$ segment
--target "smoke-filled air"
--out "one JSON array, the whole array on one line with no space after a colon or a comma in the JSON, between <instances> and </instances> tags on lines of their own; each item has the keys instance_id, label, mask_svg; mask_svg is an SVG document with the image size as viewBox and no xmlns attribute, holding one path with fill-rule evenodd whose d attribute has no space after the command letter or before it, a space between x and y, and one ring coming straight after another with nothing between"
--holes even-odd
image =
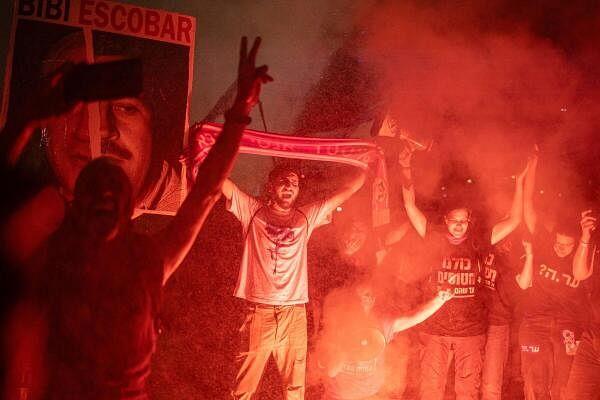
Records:
<instances>
[{"instance_id":1,"label":"smoke-filled air","mask_svg":"<svg viewBox=\"0 0 600 400\"><path fill-rule=\"evenodd\" d=\"M177 399L298 400L593 400L600 392L600 241L596 230L600 213L600 51L600 5L599 1L451 0L168 1L164 0L18 0L1 15L0 56L5 58L0 140L0 328L0 393L7 400L72 399L107 400Z\"/></svg>"}]
</instances>

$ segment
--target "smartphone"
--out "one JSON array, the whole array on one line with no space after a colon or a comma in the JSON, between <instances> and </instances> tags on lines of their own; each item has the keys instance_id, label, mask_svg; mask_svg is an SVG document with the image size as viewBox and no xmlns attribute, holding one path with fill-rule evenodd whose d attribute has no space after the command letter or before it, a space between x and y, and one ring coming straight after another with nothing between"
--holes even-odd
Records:
<instances>
[{"instance_id":1,"label":"smartphone","mask_svg":"<svg viewBox=\"0 0 600 400\"><path fill-rule=\"evenodd\" d=\"M136 58L107 62L88 64L84 63L75 65L72 70L67 73L64 84L64 93L65 101L69 104L81 101L85 102L105 100L127 97L137 97L141 94L143 85L142 64L141 60Z\"/></svg>"}]
</instances>

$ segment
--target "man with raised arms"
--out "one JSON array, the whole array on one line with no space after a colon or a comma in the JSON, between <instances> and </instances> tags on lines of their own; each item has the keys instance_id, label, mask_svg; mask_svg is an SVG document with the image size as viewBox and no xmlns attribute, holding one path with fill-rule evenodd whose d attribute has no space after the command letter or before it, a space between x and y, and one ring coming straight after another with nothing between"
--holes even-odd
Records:
<instances>
[{"instance_id":1,"label":"man with raised arms","mask_svg":"<svg viewBox=\"0 0 600 400\"><path fill-rule=\"evenodd\" d=\"M329 214L363 186L365 178L364 171L357 175L330 197L309 205L297 207L296 202L301 186L301 174L294 170L283 166L277 166L270 172L265 189L266 201L261 201L243 192L230 180L225 181L223 192L227 200L227 207L241 222L245 239L241 266L234 295L243 300L246 316L240 329L241 347L236 359L238 370L232 395L236 399L250 399L257 388L268 360L272 353L282 379L287 399L303 399L305 391L305 377L307 342L307 326L305 305L308 301L307 244L314 229L328 222Z\"/></svg>"}]
</instances>

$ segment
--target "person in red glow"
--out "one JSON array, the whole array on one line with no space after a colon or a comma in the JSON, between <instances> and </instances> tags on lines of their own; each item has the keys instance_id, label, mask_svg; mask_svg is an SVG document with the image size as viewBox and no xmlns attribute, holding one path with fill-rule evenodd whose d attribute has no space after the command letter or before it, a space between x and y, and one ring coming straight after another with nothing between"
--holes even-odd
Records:
<instances>
[{"instance_id":1,"label":"person in red glow","mask_svg":"<svg viewBox=\"0 0 600 400\"><path fill-rule=\"evenodd\" d=\"M265 200L261 201L242 192L233 182L226 180L223 186L223 192L227 200L227 207L241 222L245 238L242 262L234 295L244 301L245 319L240 329L241 341L240 350L236 357L237 373L231 396L236 399L250 399L257 389L269 357L273 355L282 379L287 399L303 399L305 391L305 378L307 343L307 326L305 305L308 301L307 243L314 229L328 222L330 213L357 191L364 184L365 176L363 171L330 197L309 205L297 207L296 200L300 191L300 174L295 170L279 165L270 172L265 189Z\"/></svg>"},{"instance_id":2,"label":"person in red glow","mask_svg":"<svg viewBox=\"0 0 600 400\"><path fill-rule=\"evenodd\" d=\"M600 275L597 271L597 261L600 254L597 239L593 233L597 226L597 218L594 210L587 210L582 213L580 222L582 233L573 258L573 278L582 281L586 280L590 288L590 297L585 309L591 313L590 322L581 339L570 372L565 392L565 400L571 400L591 398L597 397L600 389ZM596 264L596 269L594 272L594 264Z\"/></svg>"},{"instance_id":3,"label":"person in red glow","mask_svg":"<svg viewBox=\"0 0 600 400\"><path fill-rule=\"evenodd\" d=\"M463 199L445 204L444 225L438 229L429 226L427 218L416 205L415 192L410 166L412 155L409 149L400 155L400 163L403 168L402 190L405 209L413 227L425 241L427 256L423 262L429 275L429 279L424 285L424 291L429 292L438 287L453 287L454 298L448 302L434 315L421 325L420 338L424 346L421 370L420 399L425 400L443 399L448 371L453 354L455 369L455 391L457 399L478 399L480 394L481 378L486 340L487 321L482 283L482 270L481 249L498 243L516 229L522 218L522 203L518 197L522 190L525 171L517 177L513 205L507 217L496 224L487 232L478 232L472 229L470 208Z\"/></svg>"},{"instance_id":4,"label":"person in red glow","mask_svg":"<svg viewBox=\"0 0 600 400\"><path fill-rule=\"evenodd\" d=\"M430 300L403 315L394 315L382 310L385 306L384 301L375 295L374 288L369 280L362 279L349 287L337 289L328 296L324 306L324 327L317 348L318 365L324 372L325 400L376 399L384 384L386 368L385 357L385 349L397 334L422 322L435 313L452 295L448 290L441 290Z\"/></svg>"},{"instance_id":5,"label":"person in red glow","mask_svg":"<svg viewBox=\"0 0 600 400\"><path fill-rule=\"evenodd\" d=\"M505 381L509 358L511 339L511 325L514 319L515 308L522 296L521 291L514 279L519 262L517 258L522 254L514 249L519 230L517 230L494 245L490 244L482 248L482 285L484 289L484 298L487 310L487 326L485 352L481 382L481 400L500 400L506 395L503 390ZM531 156L527 162L526 173L515 177L516 183L515 192L512 199L511 214L522 214L524 198L524 187L536 170ZM505 212L505 200L499 192L497 197L487 204L493 204L491 212L498 215Z\"/></svg>"},{"instance_id":6,"label":"person in red glow","mask_svg":"<svg viewBox=\"0 0 600 400\"><path fill-rule=\"evenodd\" d=\"M533 240L524 241L525 258L521 271L516 277L517 283L525 292L525 297L522 303L523 320L519 331L519 342L521 350L521 372L523 377L526 400L553 399L563 399L572 364L583 329L587 326L589 318L585 309L588 302L585 288L573 272L575 249L579 234L576 224L567 217L562 215L553 231L549 232L540 225L533 204L534 180L526 182L524 216L528 228L533 235Z\"/></svg>"},{"instance_id":7,"label":"person in red glow","mask_svg":"<svg viewBox=\"0 0 600 400\"><path fill-rule=\"evenodd\" d=\"M247 52L247 41L244 36L241 46L238 74L238 93L234 104L227 114L222 133L199 169L197 180L175 216L162 231L152 236L133 232L131 219L135 202L132 181L119 162L111 157L100 157L88 163L80 173L75 183L72 202L60 227L44 244L36 259L35 284L39 306L43 313L44 329L32 325L45 340L39 341L40 351L36 354L44 358L40 363L31 364L44 366L33 374L34 384L44 399L147 399L146 384L156 343L155 321L160 305L162 288L179 266L193 244L208 214L221 195L221 185L231 170L250 111L258 101L261 85L272 80L265 66L255 68L255 60L261 38L255 40L251 50ZM19 338L19 332L13 332L12 341ZM14 360L27 362L15 356Z\"/></svg>"}]
</instances>

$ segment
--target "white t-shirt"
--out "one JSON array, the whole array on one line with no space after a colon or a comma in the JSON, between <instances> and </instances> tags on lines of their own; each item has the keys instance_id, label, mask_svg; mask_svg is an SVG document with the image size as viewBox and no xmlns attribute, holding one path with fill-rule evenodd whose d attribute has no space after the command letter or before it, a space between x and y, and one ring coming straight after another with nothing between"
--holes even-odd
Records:
<instances>
[{"instance_id":1,"label":"white t-shirt","mask_svg":"<svg viewBox=\"0 0 600 400\"><path fill-rule=\"evenodd\" d=\"M314 229L329 222L329 217L324 201L295 209L289 216L281 217L271 212L269 208L256 199L234 187L231 200L227 203L227 209L233 213L241 222L245 239L242 260L234 296L262 304L279 305L304 304L308 302L307 243Z\"/></svg>"}]
</instances>

